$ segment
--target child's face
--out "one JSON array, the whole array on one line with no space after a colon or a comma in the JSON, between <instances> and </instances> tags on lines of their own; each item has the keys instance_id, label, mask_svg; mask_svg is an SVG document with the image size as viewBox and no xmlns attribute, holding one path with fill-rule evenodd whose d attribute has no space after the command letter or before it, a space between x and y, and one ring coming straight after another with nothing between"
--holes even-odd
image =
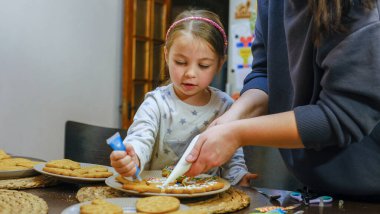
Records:
<instances>
[{"instance_id":1,"label":"child's face","mask_svg":"<svg viewBox=\"0 0 380 214\"><path fill-rule=\"evenodd\" d=\"M209 99L209 92L206 90L213 78L220 68L222 63L218 56L211 47L205 40L195 37L189 33L183 33L175 38L170 49L165 52L165 57L168 65L171 82L173 83L175 92L180 99L191 104L206 104Z\"/></svg>"}]
</instances>

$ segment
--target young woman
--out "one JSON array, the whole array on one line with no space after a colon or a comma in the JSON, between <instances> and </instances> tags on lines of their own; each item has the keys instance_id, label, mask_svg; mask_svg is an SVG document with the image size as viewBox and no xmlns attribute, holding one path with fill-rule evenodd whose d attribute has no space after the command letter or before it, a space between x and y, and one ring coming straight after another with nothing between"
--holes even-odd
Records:
<instances>
[{"instance_id":1,"label":"young woman","mask_svg":"<svg viewBox=\"0 0 380 214\"><path fill-rule=\"evenodd\" d=\"M255 37L252 49L253 57L252 71L247 77L240 97L226 113L215 121L200 137L197 144L187 159L194 162L187 175L194 175L226 162L238 147L248 145L278 147L287 166L299 180L314 191L366 198L380 196L380 100L380 41L379 0L289 0L281 1L259 0Z\"/></svg>"}]
</instances>

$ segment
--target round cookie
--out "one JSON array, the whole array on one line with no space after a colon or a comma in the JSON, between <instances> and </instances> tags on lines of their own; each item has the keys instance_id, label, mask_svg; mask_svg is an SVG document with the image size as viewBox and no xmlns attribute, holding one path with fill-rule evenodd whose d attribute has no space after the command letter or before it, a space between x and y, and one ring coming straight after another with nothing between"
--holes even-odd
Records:
<instances>
[{"instance_id":1,"label":"round cookie","mask_svg":"<svg viewBox=\"0 0 380 214\"><path fill-rule=\"evenodd\" d=\"M165 213L173 211L178 210L180 206L180 202L177 198L169 196L152 196L150 197L142 198L137 200L136 205L136 210L139 212L150 213L154 213L156 214L161 213Z\"/></svg>"},{"instance_id":2,"label":"round cookie","mask_svg":"<svg viewBox=\"0 0 380 214\"><path fill-rule=\"evenodd\" d=\"M90 204L82 205L80 208L80 214L123 214L123 210L122 207L119 206L106 201L101 199L94 199Z\"/></svg>"}]
</instances>

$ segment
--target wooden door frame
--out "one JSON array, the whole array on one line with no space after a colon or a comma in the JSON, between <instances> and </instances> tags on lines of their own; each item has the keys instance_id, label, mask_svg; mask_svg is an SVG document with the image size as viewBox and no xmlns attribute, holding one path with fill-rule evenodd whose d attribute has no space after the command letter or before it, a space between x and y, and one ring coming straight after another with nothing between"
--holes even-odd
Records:
<instances>
[{"instance_id":1,"label":"wooden door frame","mask_svg":"<svg viewBox=\"0 0 380 214\"><path fill-rule=\"evenodd\" d=\"M121 110L122 128L127 128L130 126L129 119L131 116L128 110L128 105L130 105L130 101L132 98L132 89L133 91L132 82L132 76L127 74L128 70L133 70L133 48L130 48L134 45L133 40L134 20L134 13L127 12L133 10L134 4L134 0L124 0L124 26L123 24L124 32L123 41L122 76L122 103Z\"/></svg>"},{"instance_id":2,"label":"wooden door frame","mask_svg":"<svg viewBox=\"0 0 380 214\"><path fill-rule=\"evenodd\" d=\"M122 79L122 83L121 91L122 89L121 106L120 110L121 112L121 128L126 129L131 125L132 121L132 102L134 94L133 79L132 75L135 68L134 58L135 58L134 54L135 46L134 42L135 28L134 23L135 25L135 14L137 9L134 2L136 0L124 0L124 23L123 27L124 29L123 38ZM165 5L167 5L165 13L165 17L166 23L168 22L171 6L171 0L159 0ZM148 14L149 23L153 23L154 16L152 14ZM153 58L153 54L149 53L146 59L148 59L151 63ZM148 30L150 34L153 32L154 26L150 25ZM147 4L153 4L158 0L152 0ZM151 43L149 49L153 49L154 43ZM152 70L152 66L150 62L149 64L150 68L148 70ZM165 33L167 28L167 24L165 25ZM153 76L152 72L148 75ZM150 85L149 90L153 89Z\"/></svg>"}]
</instances>

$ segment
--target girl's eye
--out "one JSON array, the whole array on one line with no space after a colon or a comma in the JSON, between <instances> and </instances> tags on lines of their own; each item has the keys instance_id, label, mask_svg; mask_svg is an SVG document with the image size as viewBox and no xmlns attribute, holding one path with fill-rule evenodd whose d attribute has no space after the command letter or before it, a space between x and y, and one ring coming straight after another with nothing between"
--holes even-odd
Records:
<instances>
[{"instance_id":1,"label":"girl's eye","mask_svg":"<svg viewBox=\"0 0 380 214\"><path fill-rule=\"evenodd\" d=\"M210 67L210 65L204 65L200 64L199 67L203 69L206 69Z\"/></svg>"},{"instance_id":2,"label":"girl's eye","mask_svg":"<svg viewBox=\"0 0 380 214\"><path fill-rule=\"evenodd\" d=\"M178 65L184 65L187 64L183 61L176 61L174 62Z\"/></svg>"}]
</instances>

